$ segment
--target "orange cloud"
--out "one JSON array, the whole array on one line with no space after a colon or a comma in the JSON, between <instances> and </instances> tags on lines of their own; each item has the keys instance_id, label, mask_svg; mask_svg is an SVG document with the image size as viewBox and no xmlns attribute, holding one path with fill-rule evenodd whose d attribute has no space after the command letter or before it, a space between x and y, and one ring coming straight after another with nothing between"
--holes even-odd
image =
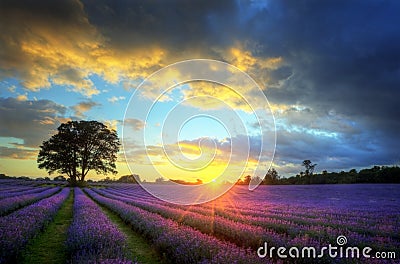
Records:
<instances>
[{"instance_id":1,"label":"orange cloud","mask_svg":"<svg viewBox=\"0 0 400 264\"><path fill-rule=\"evenodd\" d=\"M55 118L47 117L49 116L45 117L41 120L39 122L40 124L45 125L53 125L55 124L57 120Z\"/></svg>"},{"instance_id":2,"label":"orange cloud","mask_svg":"<svg viewBox=\"0 0 400 264\"><path fill-rule=\"evenodd\" d=\"M258 157L255 157L245 149L241 151L232 152L230 148L225 146L223 141L216 141L215 145L210 141L206 141L201 143L202 139L188 141L186 140L163 146L155 145L150 145L143 149L134 145L125 147L128 159L132 156L132 160L127 160L131 165L134 164L134 171L142 175L142 179L149 181L156 179L155 175L162 175L164 178L190 180L202 179L204 182L208 182L222 175L225 180L234 181L240 176L245 173L249 174L257 169L258 161ZM125 157L121 157L121 161L125 161Z\"/></svg>"},{"instance_id":3,"label":"orange cloud","mask_svg":"<svg viewBox=\"0 0 400 264\"><path fill-rule=\"evenodd\" d=\"M95 74L103 77L106 81L114 83L123 78L132 78L143 77L149 74L159 67L166 52L158 47L146 47L142 49L135 48L122 50L112 47L104 36L89 22L82 4L78 1L70 1L68 5L69 16L64 20L54 15L47 15L43 16L39 13L32 12L28 9L24 9L19 6L15 8L11 7L2 11L0 17L0 24L9 26L2 28L2 33L0 37L2 44L0 67L3 69L0 78L13 77L17 74L23 87L34 92L44 88L50 88L52 84L65 86L72 91L80 93L88 98L101 92L90 79L90 75Z\"/></svg>"},{"instance_id":4,"label":"orange cloud","mask_svg":"<svg viewBox=\"0 0 400 264\"><path fill-rule=\"evenodd\" d=\"M222 59L249 73L253 73L263 81L268 78L266 71L276 69L283 64L282 58L278 57L268 58L254 56L250 50L246 50L240 42L229 48L212 48L208 50L193 47L183 52L169 48L155 42L149 45L136 45L120 47L105 36L100 30L90 23L82 3L78 1L73 1L68 3L69 16L63 20L55 15L46 16L21 8L10 8L1 13L0 24L11 26L2 28L0 39L3 44L0 54L1 58L0 65L2 70L0 78L19 76L18 77L25 88L32 91L49 88L54 84L64 86L69 90L79 93L88 98L101 93L90 78L91 75L98 75L108 82L113 83L122 82L124 87L137 87L137 78L143 78L171 63L186 59L197 58L207 58ZM153 97L159 95L156 90L147 87L148 91L144 91L144 95ZM204 93L213 93L203 88ZM163 77L167 79L171 76L167 74ZM244 86L243 90L252 89ZM109 98L115 103L115 98ZM225 98L221 92L221 98ZM238 102L232 102L235 106Z\"/></svg>"},{"instance_id":5,"label":"orange cloud","mask_svg":"<svg viewBox=\"0 0 400 264\"><path fill-rule=\"evenodd\" d=\"M72 107L75 112L75 115L79 117L83 117L85 112L89 111L90 110L94 107L100 104L97 103L92 101L84 101L82 102L81 102Z\"/></svg>"},{"instance_id":6,"label":"orange cloud","mask_svg":"<svg viewBox=\"0 0 400 264\"><path fill-rule=\"evenodd\" d=\"M141 120L132 118L125 118L124 121L124 125L132 127L135 130L140 130L144 128L145 122Z\"/></svg>"},{"instance_id":7,"label":"orange cloud","mask_svg":"<svg viewBox=\"0 0 400 264\"><path fill-rule=\"evenodd\" d=\"M225 54L226 59L241 70L247 72L253 70L254 68L263 69L276 69L280 67L284 60L280 57L262 58L253 56L253 54L248 50L246 50L241 47L231 47Z\"/></svg>"},{"instance_id":8,"label":"orange cloud","mask_svg":"<svg viewBox=\"0 0 400 264\"><path fill-rule=\"evenodd\" d=\"M183 90L184 98L187 99L186 104L199 107L203 109L216 109L229 107L233 109L241 109L247 112L251 112L251 106L245 101L248 100L247 95L247 91L236 91L235 88L229 87L222 85L214 83L201 81L196 81L189 84L190 89Z\"/></svg>"},{"instance_id":9,"label":"orange cloud","mask_svg":"<svg viewBox=\"0 0 400 264\"><path fill-rule=\"evenodd\" d=\"M16 100L19 101L27 101L28 99L26 92L25 94L21 94L16 97Z\"/></svg>"},{"instance_id":10,"label":"orange cloud","mask_svg":"<svg viewBox=\"0 0 400 264\"><path fill-rule=\"evenodd\" d=\"M22 160L20 159L27 160L36 160L38 152L38 150L28 149L18 147L16 148L11 148L0 146L0 158L3 159L15 159Z\"/></svg>"},{"instance_id":11,"label":"orange cloud","mask_svg":"<svg viewBox=\"0 0 400 264\"><path fill-rule=\"evenodd\" d=\"M117 129L118 124L119 126L120 121L118 120L107 120L105 121L104 121L106 126L110 129L114 130L116 131Z\"/></svg>"}]
</instances>

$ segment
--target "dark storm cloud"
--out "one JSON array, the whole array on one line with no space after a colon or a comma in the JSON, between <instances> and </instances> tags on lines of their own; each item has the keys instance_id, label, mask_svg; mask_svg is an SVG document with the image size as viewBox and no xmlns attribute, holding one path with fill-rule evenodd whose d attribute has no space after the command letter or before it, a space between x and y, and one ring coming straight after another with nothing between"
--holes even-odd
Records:
<instances>
[{"instance_id":1,"label":"dark storm cloud","mask_svg":"<svg viewBox=\"0 0 400 264\"><path fill-rule=\"evenodd\" d=\"M81 11L79 7L81 5L79 1L75 0L42 1L28 0L20 1L6 0L2 0L0 6L4 13L13 12L21 13L24 9L28 13L36 15L44 20L61 23L63 21L66 23L71 23L75 22L76 18L80 16Z\"/></svg>"},{"instance_id":2,"label":"dark storm cloud","mask_svg":"<svg viewBox=\"0 0 400 264\"><path fill-rule=\"evenodd\" d=\"M161 2L145 1L83 1L90 22L100 29L111 43L119 46L158 44L179 52L192 51L197 47L210 50L202 54L211 53L211 48L226 49L239 42L254 55L267 57L282 56L287 66L270 72L270 82L265 85L275 87L280 81L290 78L279 88L267 90L267 94L273 103L304 104L322 111L334 110L365 122L367 126L377 124L383 127L389 126L400 111L396 105L399 94L400 74L400 15L400 3L396 1L272 1L268 2L258 1L249 2L231 1L165 1Z\"/></svg>"},{"instance_id":3,"label":"dark storm cloud","mask_svg":"<svg viewBox=\"0 0 400 264\"><path fill-rule=\"evenodd\" d=\"M12 148L0 146L0 158L13 159L34 159L37 157L38 151L34 150L25 149L17 148Z\"/></svg>"},{"instance_id":4,"label":"dark storm cloud","mask_svg":"<svg viewBox=\"0 0 400 264\"><path fill-rule=\"evenodd\" d=\"M91 100L86 100L88 101L82 101L71 107L74 111L75 112L75 116L80 119L84 117L86 112L90 111L93 108L97 106L100 106L100 104L95 102Z\"/></svg>"},{"instance_id":5,"label":"dark storm cloud","mask_svg":"<svg viewBox=\"0 0 400 264\"><path fill-rule=\"evenodd\" d=\"M0 98L0 137L12 137L21 139L24 141L23 146L27 147L38 148L41 143L48 138L60 123L59 119L62 119L67 109L63 106L48 100L28 101L19 101L14 98ZM5 149L1 151L5 154Z\"/></svg>"},{"instance_id":6,"label":"dark storm cloud","mask_svg":"<svg viewBox=\"0 0 400 264\"><path fill-rule=\"evenodd\" d=\"M274 163L283 167L287 164L292 164L297 165L291 169L284 169L287 175L293 175L301 171L301 162L305 159L309 159L318 164L317 171L328 170L328 171L347 170L354 168L365 167L374 164L385 164L395 156L396 149L382 149L380 145L375 142L369 142L371 136L366 132L353 137L337 135L338 136L317 136L314 134L303 131L289 131L281 130L279 133L278 142L275 155Z\"/></svg>"},{"instance_id":7,"label":"dark storm cloud","mask_svg":"<svg viewBox=\"0 0 400 264\"><path fill-rule=\"evenodd\" d=\"M63 85L72 87L74 91L81 93L89 97L99 92L88 78L90 72L84 68L99 64L94 56L89 54L99 45L101 39L94 27L89 24L83 10L83 6L79 1L73 0L47 1L28 1L1 1L0 6L0 79L7 78L16 78L24 88L35 91L55 85ZM100 74L101 70L96 70Z\"/></svg>"},{"instance_id":8,"label":"dark storm cloud","mask_svg":"<svg viewBox=\"0 0 400 264\"><path fill-rule=\"evenodd\" d=\"M156 46L166 51L169 55L156 60L156 67L183 59L203 57L215 59L228 60L224 53L234 46L247 51L256 59L282 57L282 67L263 69L269 77L263 85L269 101L273 104L305 106L308 110L296 115L289 111L277 116L277 121L286 122L288 126L301 128L297 131L289 131L284 127L278 127L277 142L279 159L299 163L304 159L311 159L320 164L326 161L326 167L346 168L352 164L359 166L368 166L374 164L392 164L400 160L400 142L397 135L400 128L400 110L398 106L400 94L400 1L198 1L139 1L85 0L81 2L75 1L1 1L0 27L4 41L0 45L2 69L0 77L16 75L8 71L18 67L19 76L29 80L33 89L45 86L49 74L60 75L60 69L67 69L60 82L70 84L75 77L73 84L80 87L79 79L87 77L90 71L77 73L70 69L77 62L65 64L65 60L46 60L41 57L27 57L14 43L23 40L22 35L27 33L23 17L39 28L54 24L61 26L49 27L50 33L60 32L69 37L63 43L85 43L94 38L100 40L92 42L84 49L75 45L66 46L85 60L75 68L87 66L99 75L107 75L107 68L129 64L120 58L115 64L99 64L97 58L85 58L93 46L107 49L96 54L115 54L109 51L120 51L126 58L132 53L122 51L138 48L145 53L147 47ZM314 131L338 134L336 138L323 137L310 133ZM258 81L265 79L257 75L250 75ZM126 69L126 72L138 71L142 68ZM318 155L329 148L329 154ZM75 25L71 27L62 27L67 24ZM335 164L335 159L343 160ZM92 89L89 82L87 89Z\"/></svg>"},{"instance_id":9,"label":"dark storm cloud","mask_svg":"<svg viewBox=\"0 0 400 264\"><path fill-rule=\"evenodd\" d=\"M137 46L160 45L173 51L179 51L183 52L182 47L193 49L197 48L204 49L214 42L228 42L241 37L234 34L241 31L238 28L238 4L234 1L122 1L104 0L100 1L88 0L83 1L90 22L97 26L105 36L107 36L110 43L121 48L129 48L133 46Z\"/></svg>"},{"instance_id":10,"label":"dark storm cloud","mask_svg":"<svg viewBox=\"0 0 400 264\"><path fill-rule=\"evenodd\" d=\"M272 1L269 6L269 16L264 16L261 12L257 15L259 19L255 24L263 24L265 34L256 31L252 32L255 40L265 44L263 50L264 54L281 55L292 70L283 75L291 77L279 87L266 90L267 95L271 102L285 104L298 104L307 106L323 118L329 119L329 115L333 113L345 117L353 122L359 133L349 133L331 126L331 132L337 130L344 139L336 143L346 146L347 151L335 151L335 144L322 144L324 140L318 137L301 148L297 145L307 142L306 135L293 138L289 148L280 152L285 156L295 152L296 148L304 153L303 157L309 155L319 159L312 149L319 151L328 147L332 155L337 157L354 156L352 162L361 166L368 166L372 164L392 164L398 162L400 158L398 134L400 127L400 110L398 106L400 95L400 25L400 1ZM304 119L293 120L297 126L307 126L307 113L303 113ZM278 133L278 149L286 136L284 130ZM373 145L368 151L362 151L362 145ZM355 141L360 141L359 146L351 143ZM341 162L337 166L343 166Z\"/></svg>"},{"instance_id":11,"label":"dark storm cloud","mask_svg":"<svg viewBox=\"0 0 400 264\"><path fill-rule=\"evenodd\" d=\"M399 17L400 3L395 1L378 2L358 1L309 1L305 2L297 1L271 2L269 16L262 16L260 12L258 23L265 25L264 34L253 32L254 39L266 44L263 53L283 56L293 69L294 75L282 89L268 91L269 97L287 103L301 103L317 105L313 102L322 100L321 105L337 106L345 114L359 114L358 106L364 106L373 102L383 95L389 103L395 101L389 97L394 93L398 94L400 55L399 51L400 39ZM369 107L367 114L376 112Z\"/></svg>"}]
</instances>

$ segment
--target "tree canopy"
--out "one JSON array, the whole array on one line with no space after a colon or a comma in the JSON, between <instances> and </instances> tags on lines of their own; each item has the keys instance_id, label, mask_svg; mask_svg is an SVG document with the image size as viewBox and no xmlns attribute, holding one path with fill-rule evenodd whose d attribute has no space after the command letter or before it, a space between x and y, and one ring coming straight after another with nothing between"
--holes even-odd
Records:
<instances>
[{"instance_id":1,"label":"tree canopy","mask_svg":"<svg viewBox=\"0 0 400 264\"><path fill-rule=\"evenodd\" d=\"M96 121L71 121L61 124L58 128L59 131L41 145L37 161L39 169L46 169L50 175L54 172L65 174L70 178L71 184L75 185L77 181L84 182L85 177L90 170L94 170L97 174L117 173L115 163L117 159L117 154L120 144L116 131L108 129L104 124Z\"/></svg>"},{"instance_id":2,"label":"tree canopy","mask_svg":"<svg viewBox=\"0 0 400 264\"><path fill-rule=\"evenodd\" d=\"M279 177L272 181L268 172L262 184L274 185L277 184L283 185L290 184L288 185L295 184L293 185L302 184L341 184L364 183L400 183L400 167L396 166L374 166L370 168L361 169L358 173L356 169L350 169L349 171L333 172L329 172L325 170L320 173L315 174L315 173L307 175L305 173L294 176L287 178L283 177Z\"/></svg>"},{"instance_id":3,"label":"tree canopy","mask_svg":"<svg viewBox=\"0 0 400 264\"><path fill-rule=\"evenodd\" d=\"M309 160L304 160L302 164L305 168L305 170L304 175L307 176L313 175L314 170L317 164L311 164L313 163Z\"/></svg>"}]
</instances>

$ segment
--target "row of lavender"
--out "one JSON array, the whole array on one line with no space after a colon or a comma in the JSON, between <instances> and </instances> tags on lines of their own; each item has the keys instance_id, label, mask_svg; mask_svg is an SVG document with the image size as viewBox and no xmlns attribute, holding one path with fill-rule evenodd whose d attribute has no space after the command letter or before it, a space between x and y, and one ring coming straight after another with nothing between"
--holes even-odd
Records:
<instances>
[{"instance_id":1,"label":"row of lavender","mask_svg":"<svg viewBox=\"0 0 400 264\"><path fill-rule=\"evenodd\" d=\"M68 236L66 244L68 252L70 256L70 261L75 264L84 263L130 263L128 260L127 243L126 238L94 202L83 193L81 189L75 187L74 192L73 221L68 232Z\"/></svg>"},{"instance_id":2,"label":"row of lavender","mask_svg":"<svg viewBox=\"0 0 400 264\"><path fill-rule=\"evenodd\" d=\"M383 218L380 211L346 211L318 208L304 208L296 206L285 207L259 204L257 209L253 209L255 204L244 203L240 204L220 202L211 203L192 207L172 205L150 197L138 189L131 190L123 188L110 188L95 191L102 195L112 199L117 199L134 206L195 228L201 231L230 241L240 246L250 247L255 249L265 241L272 246L314 246L319 248L330 243L335 245L337 236L344 235L348 238L350 244L356 246L371 246L374 250L385 251L397 251L400 246L399 232L400 220L397 214L387 213Z\"/></svg>"},{"instance_id":3,"label":"row of lavender","mask_svg":"<svg viewBox=\"0 0 400 264\"><path fill-rule=\"evenodd\" d=\"M234 207L226 204L222 206L220 202L189 207L174 205L150 198L137 191L131 192L108 189L103 191L109 196L118 197L126 202L140 206L144 209L159 213L167 217L181 221L186 221L191 226L190 222L201 222L198 218L203 218L213 214L215 223L219 220L225 223L224 219L228 219L234 222L233 226L241 223L247 226L256 226L264 228L269 235L271 241L275 241L277 245L298 240L304 243L312 244L324 242L334 242L337 236L344 235L352 240L353 244L372 244L376 246L376 249L394 249L399 246L400 230L400 226L398 214L387 214L383 218L381 212L374 213L368 212L355 212L351 213L342 211L337 211L292 207L288 210L283 210L280 206L274 207L270 205L262 206L254 208L254 204L240 202L241 205ZM286 241L281 238L282 234L287 235ZM185 210L185 217L178 217ZM242 239L249 241L244 235ZM257 240L254 236L252 241L256 242ZM225 232L219 235L226 236ZM200 217L193 212L202 215ZM201 223L196 224L203 227ZM302 233L306 238L301 237ZM231 229L233 233L236 229ZM190 217L192 220L186 220Z\"/></svg>"},{"instance_id":4,"label":"row of lavender","mask_svg":"<svg viewBox=\"0 0 400 264\"><path fill-rule=\"evenodd\" d=\"M151 242L157 249L162 254L176 263L264 263L249 249L245 249L234 244L220 240L210 235L205 234L189 226L181 225L175 221L165 218L158 214L147 211L140 208L123 202L118 199L114 199L108 198L90 189L84 189L94 200L110 209L119 215L123 220L131 225L133 229L141 234Z\"/></svg>"},{"instance_id":5,"label":"row of lavender","mask_svg":"<svg viewBox=\"0 0 400 264\"><path fill-rule=\"evenodd\" d=\"M400 245L400 219L398 213L389 213L382 215L382 211L358 211L346 210L340 211L332 209L274 205L253 201L221 199L211 203L189 207L170 204L159 200L149 195L140 188L112 187L113 188L86 190L94 199L117 213L136 230L152 242L163 255L177 263L257 263L255 249L267 241L269 246L320 246L329 243L335 244L336 235L346 235L350 244L360 246L367 245L377 250L399 251ZM67 247L73 263L131 263L127 260L126 242L123 236L104 214L98 206L79 189L75 189L74 212L74 221L69 230ZM2 217L0 223L0 263L13 260L29 239L47 224L52 217L39 229L33 224L31 232L22 215L30 210L36 209L36 205L65 193L68 188L55 195L61 188L39 187L19 190L10 188L12 193L37 195L53 189L53 195L36 203ZM22 231L20 236L9 236L15 230ZM8 227L9 235L3 235ZM39 217L38 226L42 225Z\"/></svg>"},{"instance_id":6,"label":"row of lavender","mask_svg":"<svg viewBox=\"0 0 400 264\"><path fill-rule=\"evenodd\" d=\"M159 204L163 202L127 198L125 197L112 194L108 191L99 189L94 191L104 196L109 198L118 200L150 212L158 214L166 218L173 220L178 223L193 227L202 232L207 234L214 235L218 237L229 241L235 243L239 246L248 247L255 249L259 247L263 241L275 243L285 243L279 235L274 233L273 234L265 232L263 228L239 223L220 217L211 214L207 215L203 215L196 213L173 208L165 205Z\"/></svg>"},{"instance_id":7,"label":"row of lavender","mask_svg":"<svg viewBox=\"0 0 400 264\"><path fill-rule=\"evenodd\" d=\"M208 215L211 209L216 214L220 214L225 217L232 218L236 221L240 221L240 216L267 217L268 222L275 222L281 220L287 220L291 223L296 223L300 225L304 225L308 224L315 225L324 225L328 227L334 227L349 228L356 231L368 230L368 233L375 234L393 235L397 238L400 238L399 232L400 222L398 216L398 210L391 208L383 208L375 207L367 211L352 207L347 210L332 208L325 208L298 206L291 204L283 209L281 205L273 204L269 202L264 202L256 201L253 199L245 200L238 197L231 199L221 199L207 204L197 205L190 207L173 205L174 208L178 207L187 210L195 211L204 214ZM171 204L163 202L152 197L141 189L131 187L128 189L124 188L107 188L108 192L129 198L142 200L158 202L162 204L171 206ZM378 231L373 229L377 226L381 227Z\"/></svg>"},{"instance_id":8,"label":"row of lavender","mask_svg":"<svg viewBox=\"0 0 400 264\"><path fill-rule=\"evenodd\" d=\"M59 209L70 193L70 189L66 188L61 191L61 187L35 187L31 186L27 189L22 186L17 186L9 189L16 196L0 200L0 208L8 209L21 207L28 204L33 203L6 216L3 216L0 221L0 235L1 239L0 244L0 263L12 263L18 260L19 254L23 251L26 244L49 224ZM83 193L81 189L75 187L74 192L75 193L73 215L73 221L68 231L68 239L66 243L67 250L69 254L69 261L72 263L111 263L128 264L133 262L128 261L127 242L125 237L94 202ZM18 193L18 187L22 187Z\"/></svg>"},{"instance_id":9,"label":"row of lavender","mask_svg":"<svg viewBox=\"0 0 400 264\"><path fill-rule=\"evenodd\" d=\"M183 206L177 206L180 208L192 210L202 213L209 214L209 209L211 209L217 214L221 214L226 217L226 212L233 214L248 215L255 216L268 217L268 222L285 221L285 220L302 225L307 224L320 225L349 228L349 223L354 223L354 230L366 229L373 233L396 234L399 228L398 210L390 208L382 208L376 207L370 211L360 210L356 208L348 208L351 210L337 210L337 208L325 208L298 206L292 204L286 205L284 211L282 206L268 202L259 201L253 199L247 200L240 197L232 197L228 199L222 199L206 204L189 207ZM128 187L122 186L119 188L108 188L107 191L111 193L129 198L142 200L160 202L160 201L151 196L140 188L136 187ZM374 230L372 229L378 225L386 229ZM385 217L379 217L384 213ZM167 203L162 203L165 205L171 205Z\"/></svg>"},{"instance_id":10,"label":"row of lavender","mask_svg":"<svg viewBox=\"0 0 400 264\"><path fill-rule=\"evenodd\" d=\"M27 194L40 192L51 188L50 186L38 187L33 187L17 186L16 188L10 189L0 191L0 200L6 198L12 197L15 196L19 196Z\"/></svg>"},{"instance_id":11,"label":"row of lavender","mask_svg":"<svg viewBox=\"0 0 400 264\"><path fill-rule=\"evenodd\" d=\"M32 238L40 232L45 226L49 224L63 203L67 198L70 192L70 188L64 188L61 192L16 211L6 216L0 217L0 263L15 263L16 259L18 255L28 242Z\"/></svg>"},{"instance_id":12,"label":"row of lavender","mask_svg":"<svg viewBox=\"0 0 400 264\"><path fill-rule=\"evenodd\" d=\"M0 200L0 216L4 216L17 209L33 203L40 200L50 196L60 191L62 189L59 187L54 187L52 188L46 187L42 188L34 188L29 192L24 191L21 193L13 193L9 195L9 197Z\"/></svg>"},{"instance_id":13,"label":"row of lavender","mask_svg":"<svg viewBox=\"0 0 400 264\"><path fill-rule=\"evenodd\" d=\"M126 243L125 238L115 226L109 220L95 203L82 193L81 189L75 189L74 210L74 220L69 229L66 246L70 256L70 261L74 263L131 263L127 260ZM1 231L2 242L0 246L2 252L0 263L13 262L29 240L37 234L50 222L68 195L70 189L66 188L59 193L8 215L2 218ZM234 259L238 256L247 263L254 263L254 256L249 256L247 251L232 245L221 242L211 237L203 237L201 246L207 245L204 249L209 251L205 256L203 251L197 252L194 257L191 255L199 244L195 243L191 248L187 248L186 244L179 245L183 252L175 251L177 243L187 243L188 234L197 240L200 234L189 228L180 233L181 239L169 244L166 239L176 239L166 235L160 240L153 235L154 241L158 241L158 248L169 250L169 257L178 263L192 263L194 259L202 258L202 262L210 262L219 263ZM149 221L153 227L160 224L145 216L141 221ZM165 226L170 230L169 234L174 233L178 226L171 229L171 222ZM56 192L59 188L47 189Z\"/></svg>"},{"instance_id":14,"label":"row of lavender","mask_svg":"<svg viewBox=\"0 0 400 264\"><path fill-rule=\"evenodd\" d=\"M15 179L0 179L0 184L1 182L0 188L0 192L7 189L12 189L16 187L25 186L37 186L38 184L38 182L32 181L21 180Z\"/></svg>"},{"instance_id":15,"label":"row of lavender","mask_svg":"<svg viewBox=\"0 0 400 264\"><path fill-rule=\"evenodd\" d=\"M14 193L18 193L26 191L35 190L37 189L33 186L29 186L19 185L11 186L5 185L7 186L1 186L0 191L0 199L7 197L12 194Z\"/></svg>"}]
</instances>

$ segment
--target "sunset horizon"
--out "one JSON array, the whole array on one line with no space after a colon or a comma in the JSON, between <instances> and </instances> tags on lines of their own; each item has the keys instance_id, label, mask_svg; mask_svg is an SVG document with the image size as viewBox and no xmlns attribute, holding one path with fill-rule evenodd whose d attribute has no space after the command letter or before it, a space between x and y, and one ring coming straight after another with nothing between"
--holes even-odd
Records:
<instances>
[{"instance_id":1,"label":"sunset horizon","mask_svg":"<svg viewBox=\"0 0 400 264\"><path fill-rule=\"evenodd\" d=\"M289 264L293 263L376 264L400 263L400 0L132 0L0 0L0 264L157 264Z\"/></svg>"},{"instance_id":2,"label":"sunset horizon","mask_svg":"<svg viewBox=\"0 0 400 264\"><path fill-rule=\"evenodd\" d=\"M239 96L221 84L202 82L178 85L158 100L156 86L137 89L146 78L166 67L186 60L209 59L227 63L250 75L268 100L276 125L276 151L271 165L284 177L296 175L302 170L302 161L308 159L317 164L316 172L358 170L376 165L397 166L400 160L397 132L399 128L397 103L399 80L395 60L398 53L394 11L395 1L380 5L374 2L359 6L355 3L333 2L298 6L294 3L266 1L211 3L180 4L176 6L178 15L169 15L174 10L167 2L153 6L136 3L126 10L123 3L110 3L106 1L93 5L86 1L66 1L44 4L4 1L1 6L2 46L0 72L0 173L12 176L47 177L46 170L38 170L36 161L40 145L54 134L60 124L70 120L97 120L116 130L122 142L123 125L139 133L146 129L146 147L126 141L125 150L135 155L135 165L126 160L122 146L118 156L116 177L135 173L153 182L158 176L149 169L154 167L166 174L166 178L194 181L198 178L210 182L229 162L221 157L231 157L230 164L237 167L236 172L244 168L243 161L250 161L241 175L252 175L258 164L261 134L252 128L253 118L244 102L257 103L261 99L250 88L242 87ZM176 120L188 113L226 115L233 109L248 132L232 132L216 120L204 118L191 119L165 146L158 134L162 127L165 135L173 131L174 127L162 126L167 117L161 116L172 109L177 102L182 106L170 120ZM200 175L190 175L178 170L163 154L169 148L174 155L178 149L191 160L207 150L217 152L215 167L210 167ZM140 114L140 109L156 98L155 110L146 119ZM240 148L228 155L227 142L237 139ZM366 25L362 22L366 13L375 9L380 11L375 13ZM125 117L130 100L135 101L132 117ZM107 176L89 172L88 179L99 180ZM267 163L262 170L266 173L269 167ZM182 71L177 76L189 74ZM358 12L350 12L357 6Z\"/></svg>"}]
</instances>

